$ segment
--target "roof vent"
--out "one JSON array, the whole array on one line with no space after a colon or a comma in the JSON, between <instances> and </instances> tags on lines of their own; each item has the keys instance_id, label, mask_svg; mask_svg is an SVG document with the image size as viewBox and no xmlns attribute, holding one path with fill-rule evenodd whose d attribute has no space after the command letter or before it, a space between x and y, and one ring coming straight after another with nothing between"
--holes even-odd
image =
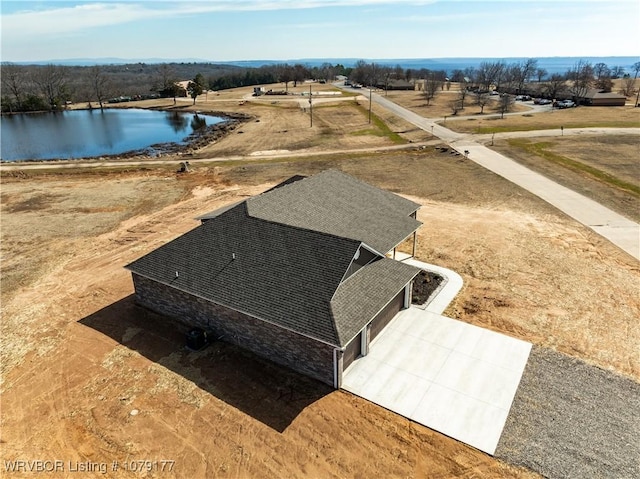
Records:
<instances>
[{"instance_id":1,"label":"roof vent","mask_svg":"<svg viewBox=\"0 0 640 479\"><path fill-rule=\"evenodd\" d=\"M178 278L179 277L179 273L177 270L175 273L175 278Z\"/></svg>"},{"instance_id":2,"label":"roof vent","mask_svg":"<svg viewBox=\"0 0 640 479\"><path fill-rule=\"evenodd\" d=\"M235 260L236 258L236 253L234 253L236 252L232 253L232 260Z\"/></svg>"}]
</instances>

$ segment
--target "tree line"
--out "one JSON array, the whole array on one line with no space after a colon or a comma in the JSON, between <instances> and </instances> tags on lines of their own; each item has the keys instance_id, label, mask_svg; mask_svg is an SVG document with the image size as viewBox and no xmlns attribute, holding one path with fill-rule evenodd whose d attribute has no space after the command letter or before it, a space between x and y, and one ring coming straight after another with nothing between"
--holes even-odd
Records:
<instances>
[{"instance_id":1,"label":"tree line","mask_svg":"<svg viewBox=\"0 0 640 479\"><path fill-rule=\"evenodd\" d=\"M359 59L353 67L328 63L311 67L300 64L275 64L256 67L244 67L206 63L178 63L78 66L1 64L2 94L1 100L3 112L62 110L68 102L86 102L89 108L102 107L109 101L163 97L191 96L195 100L195 96L206 90L218 90L262 84L284 83L286 90L291 82L294 86L308 79L332 81L340 74L357 83L387 90L396 82L421 82L421 90L428 104L443 88L450 88L451 82L459 82L464 90L477 94L487 93L492 89L515 94L533 93L550 98L557 98L565 94L580 97L589 87L611 92L614 79L623 78L621 92L626 96L632 96L640 67L640 61L633 65L631 73L618 66L610 67L603 63L578 62L564 74L550 74L538 66L536 58L519 62L491 61L482 62L479 66L451 72L422 69L406 69L399 65L393 67ZM190 86L185 89L179 86L178 82L191 78Z\"/></svg>"},{"instance_id":2,"label":"tree line","mask_svg":"<svg viewBox=\"0 0 640 479\"><path fill-rule=\"evenodd\" d=\"M193 94L199 88L203 90L219 90L254 85L284 82L286 87L291 83L295 85L309 78L332 80L336 75L347 74L352 70L339 64L324 63L320 66L310 67L300 64L277 64L258 67L244 67L206 63L179 63L78 66L46 65L21 65L5 62L0 65L0 74L2 81L2 95L1 100L3 112L18 112L62 110L68 102L86 102L88 107L103 107L106 102L133 99L142 99L160 97L174 98ZM182 88L177 83L189 79L196 89Z\"/></svg>"}]
</instances>

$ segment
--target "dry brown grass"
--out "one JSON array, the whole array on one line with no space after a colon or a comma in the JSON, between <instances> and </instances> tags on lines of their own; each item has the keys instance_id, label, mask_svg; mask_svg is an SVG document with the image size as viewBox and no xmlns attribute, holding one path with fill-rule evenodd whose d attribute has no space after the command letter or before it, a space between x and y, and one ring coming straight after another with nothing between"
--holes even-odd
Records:
<instances>
[{"instance_id":1,"label":"dry brown grass","mask_svg":"<svg viewBox=\"0 0 640 479\"><path fill-rule=\"evenodd\" d=\"M637 159L640 155L640 143L635 135L618 135L614 136L600 135L581 135L579 136L547 137L495 141L494 148L525 166L541 173L559 183L590 198L635 221L640 221L640 196L638 192L640 185L640 164Z\"/></svg>"},{"instance_id":2,"label":"dry brown grass","mask_svg":"<svg viewBox=\"0 0 640 479\"><path fill-rule=\"evenodd\" d=\"M379 94L396 103L426 118L433 118L442 119L446 116L448 122L453 112L451 103L459 99L459 92L458 88L453 88L448 91L446 89L437 94L435 98L431 100L428 107L426 101L422 93L418 91L400 91L378 92ZM481 108L474 104L474 98L472 94L468 92L464 102L465 108L458 111L457 116L480 115ZM484 106L484 114L496 113L497 100L493 98ZM522 103L514 103L511 112L525 112L531 109Z\"/></svg>"},{"instance_id":3,"label":"dry brown grass","mask_svg":"<svg viewBox=\"0 0 640 479\"><path fill-rule=\"evenodd\" d=\"M640 127L640 108L628 107L584 107L565 109L555 109L545 112L528 115L506 116L502 119L498 118L479 118L452 120L447 120L447 127L457 132L472 133L486 133L510 131L522 131L569 128L608 127L636 128Z\"/></svg>"},{"instance_id":4,"label":"dry brown grass","mask_svg":"<svg viewBox=\"0 0 640 479\"><path fill-rule=\"evenodd\" d=\"M308 153L330 150L343 150L392 146L400 142L421 141L428 137L425 133L390 114L386 110L375 108L373 114L383 119L382 123L368 122L368 102L364 97L341 91L329 84L312 83L294 87L290 83L287 95L265 95L253 97L253 86L221 91L200 96L194 106L189 99L179 99L176 106L171 98L119 104L118 107L134 107L176 109L183 111L195 111L229 113L241 112L253 117L231 134L203 148L196 153L196 157L251 155L266 152L286 151ZM308 101L309 85L313 93L313 126ZM284 91L284 83L264 87L276 91ZM318 93L330 93L325 96Z\"/></svg>"}]
</instances>

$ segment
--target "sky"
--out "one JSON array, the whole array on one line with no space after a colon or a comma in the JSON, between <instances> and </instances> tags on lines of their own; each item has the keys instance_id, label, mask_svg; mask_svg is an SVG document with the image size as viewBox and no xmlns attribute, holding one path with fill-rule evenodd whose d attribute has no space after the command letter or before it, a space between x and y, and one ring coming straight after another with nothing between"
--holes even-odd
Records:
<instances>
[{"instance_id":1,"label":"sky","mask_svg":"<svg viewBox=\"0 0 640 479\"><path fill-rule=\"evenodd\" d=\"M324 58L391 59L470 57L489 58L575 56L640 56L640 0L502 0L494 1L434 0L430 1L390 0L213 0L129 1L113 0L91 1L0 1L1 61L17 62L88 58L155 59L200 59L208 61L281 60Z\"/></svg>"}]
</instances>

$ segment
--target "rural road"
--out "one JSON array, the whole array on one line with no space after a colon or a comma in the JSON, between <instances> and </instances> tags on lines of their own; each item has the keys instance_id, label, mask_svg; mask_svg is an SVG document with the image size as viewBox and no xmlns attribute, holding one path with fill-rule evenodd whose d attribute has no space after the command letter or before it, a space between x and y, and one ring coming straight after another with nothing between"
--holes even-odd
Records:
<instances>
[{"instance_id":1,"label":"rural road","mask_svg":"<svg viewBox=\"0 0 640 479\"><path fill-rule=\"evenodd\" d=\"M457 133L437 123L441 118L425 118L391 101L376 93L371 93L371 100L399 117L445 142L461 153L469 152L469 159L525 189L531 192L607 239L640 261L640 225L590 199L556 183L499 153L488 148L481 143L489 141L493 135L478 135ZM112 160L81 162L52 162L14 165L5 163L0 165L0 172L32 169L122 167L153 165L167 165L167 159L126 161ZM498 133L494 137L499 139L506 138L593 134L603 134L612 135L629 134L640 135L640 128L581 128L579 129L566 129L561 133L556 130L548 130ZM277 157L300 156L300 152L276 151L278 152L257 152L251 155L196 159L184 158L193 164L220 161L238 161L250 159ZM350 150L349 153L360 153L419 148L431 142L395 146ZM344 151L333 151L313 152L314 155L329 155ZM348 91L356 91L349 88L343 88ZM369 96L363 95L366 100Z\"/></svg>"},{"instance_id":2,"label":"rural road","mask_svg":"<svg viewBox=\"0 0 640 479\"><path fill-rule=\"evenodd\" d=\"M549 179L521 165L507 157L482 145L479 141L490 138L490 135L477 136L457 133L435 123L435 119L424 118L392 102L373 92L372 101L385 108L407 121L447 142L460 153L468 152L469 159L525 189L534 194L610 241L640 261L640 225L592 200ZM564 134L628 134L640 134L640 128L620 129L586 128L573 130L565 129ZM556 130L540 132L532 131L498 135L498 138L536 136L560 136Z\"/></svg>"}]
</instances>

